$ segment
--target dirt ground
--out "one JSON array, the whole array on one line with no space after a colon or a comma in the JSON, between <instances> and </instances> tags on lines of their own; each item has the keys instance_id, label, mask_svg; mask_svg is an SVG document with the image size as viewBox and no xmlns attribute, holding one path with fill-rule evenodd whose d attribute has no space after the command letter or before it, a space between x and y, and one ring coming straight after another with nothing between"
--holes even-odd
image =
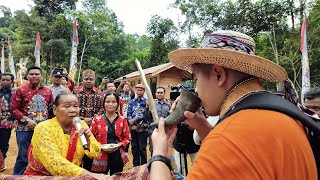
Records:
<instances>
[{"instance_id":1,"label":"dirt ground","mask_svg":"<svg viewBox=\"0 0 320 180\"><path fill-rule=\"evenodd\" d=\"M16 140L16 135L15 130L12 130L11 136L9 144L9 149L7 154L7 158L5 159L5 163L7 167L7 170L3 172L0 172L0 174L4 174L11 175L13 174L13 169L16 159L18 152L18 150ZM132 158L131 149L129 148L128 156L129 158L129 162L125 165L124 170L125 171L132 168L133 166L132 162ZM150 152L148 151L149 147L147 147L147 152L148 160L150 157ZM188 159L188 165L190 169L191 162L189 158Z\"/></svg>"}]
</instances>

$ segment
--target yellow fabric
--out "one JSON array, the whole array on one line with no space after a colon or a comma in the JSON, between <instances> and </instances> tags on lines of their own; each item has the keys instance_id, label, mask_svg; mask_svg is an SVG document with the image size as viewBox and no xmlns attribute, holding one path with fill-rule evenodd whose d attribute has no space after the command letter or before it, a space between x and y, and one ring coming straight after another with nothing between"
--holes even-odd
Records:
<instances>
[{"instance_id":1,"label":"yellow fabric","mask_svg":"<svg viewBox=\"0 0 320 180\"><path fill-rule=\"evenodd\" d=\"M79 166L84 155L85 154L90 157L96 157L100 155L101 147L100 143L92 136L90 138L90 148L89 146L90 153L88 150L84 150L81 143L80 138L78 140L75 154L72 163L66 159L67 155L68 148L70 140L70 135L64 134L63 130L60 125L56 118L53 118L37 125L34 131L33 137L31 141L33 148L33 154L34 158L44 166L52 175L57 176L78 176L85 170ZM84 121L81 122L82 127L88 127Z\"/></svg>"}]
</instances>

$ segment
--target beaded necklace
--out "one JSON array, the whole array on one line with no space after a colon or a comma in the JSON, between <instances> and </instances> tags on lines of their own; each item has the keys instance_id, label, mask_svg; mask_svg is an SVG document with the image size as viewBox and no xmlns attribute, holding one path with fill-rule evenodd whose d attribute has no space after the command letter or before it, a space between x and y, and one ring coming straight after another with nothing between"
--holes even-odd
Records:
<instances>
[{"instance_id":1,"label":"beaded necklace","mask_svg":"<svg viewBox=\"0 0 320 180\"><path fill-rule=\"evenodd\" d=\"M257 78L258 77L253 77L243 80L235 85L226 95L224 99L220 108L220 113L222 110L223 106L230 95L230 94L235 90L241 85L247 82ZM223 117L225 113L226 114L229 111L234 108L235 105L239 102L245 97L246 97L251 94L259 92L263 92L267 90L257 90L255 91L250 91L244 94L238 98L232 103L231 102L231 106L227 109L223 115L220 116Z\"/></svg>"}]
</instances>

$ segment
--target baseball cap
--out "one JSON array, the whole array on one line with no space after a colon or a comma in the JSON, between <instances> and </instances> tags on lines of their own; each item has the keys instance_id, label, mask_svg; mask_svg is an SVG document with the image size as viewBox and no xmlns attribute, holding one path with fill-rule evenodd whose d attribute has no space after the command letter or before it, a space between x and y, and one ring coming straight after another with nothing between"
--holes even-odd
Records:
<instances>
[{"instance_id":1,"label":"baseball cap","mask_svg":"<svg viewBox=\"0 0 320 180\"><path fill-rule=\"evenodd\" d=\"M58 70L59 69L54 69L52 72L52 76L55 77L53 76L58 76L62 77L63 75L62 71Z\"/></svg>"}]
</instances>

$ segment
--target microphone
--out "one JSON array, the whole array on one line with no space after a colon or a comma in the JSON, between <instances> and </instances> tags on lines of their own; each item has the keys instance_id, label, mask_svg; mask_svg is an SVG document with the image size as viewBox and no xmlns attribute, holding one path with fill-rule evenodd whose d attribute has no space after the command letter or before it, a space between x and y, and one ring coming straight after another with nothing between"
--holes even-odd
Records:
<instances>
[{"instance_id":1,"label":"microphone","mask_svg":"<svg viewBox=\"0 0 320 180\"><path fill-rule=\"evenodd\" d=\"M81 142L84 149L85 150L89 149L88 148L87 140L86 139L84 134L83 133L80 137ZM81 119L78 117L74 117L73 119L73 123L75 124L78 131L80 131L81 127L81 122L80 124Z\"/></svg>"}]
</instances>

